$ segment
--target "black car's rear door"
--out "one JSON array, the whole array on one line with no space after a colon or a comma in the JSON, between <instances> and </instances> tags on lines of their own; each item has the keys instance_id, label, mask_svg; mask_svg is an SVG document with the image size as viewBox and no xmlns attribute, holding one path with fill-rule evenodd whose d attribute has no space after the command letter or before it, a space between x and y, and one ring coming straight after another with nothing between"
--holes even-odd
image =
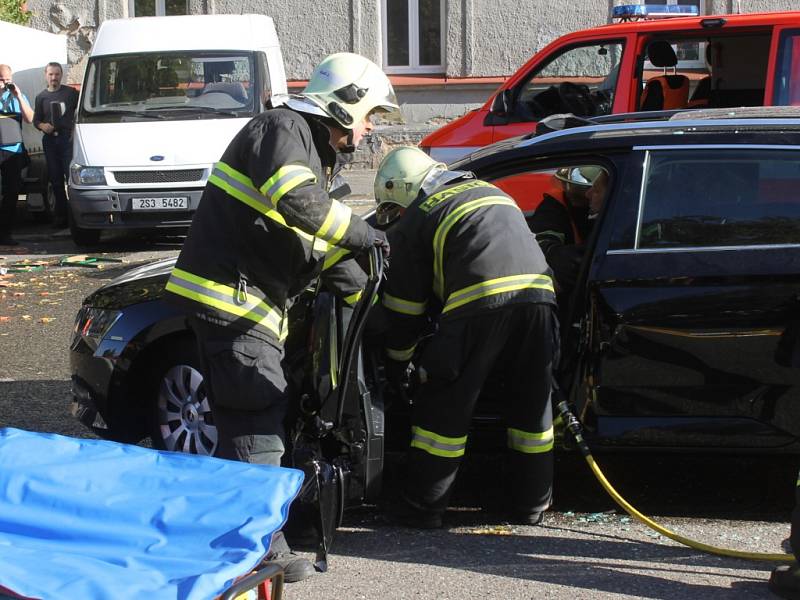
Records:
<instances>
[{"instance_id":1,"label":"black car's rear door","mask_svg":"<svg viewBox=\"0 0 800 600\"><path fill-rule=\"evenodd\" d=\"M587 281L578 367L572 394L584 421L599 440L619 444L737 448L775 448L795 443L800 430L800 371L795 347L800 313L800 150L796 147L730 145L636 148L630 164L639 166L630 171L605 216Z\"/></svg>"}]
</instances>

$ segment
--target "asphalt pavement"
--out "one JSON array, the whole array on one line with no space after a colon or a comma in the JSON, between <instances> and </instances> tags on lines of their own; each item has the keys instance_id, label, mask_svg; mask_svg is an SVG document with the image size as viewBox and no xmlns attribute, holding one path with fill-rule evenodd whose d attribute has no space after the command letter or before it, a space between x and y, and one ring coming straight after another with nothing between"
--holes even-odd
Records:
<instances>
[{"instance_id":1,"label":"asphalt pavement","mask_svg":"<svg viewBox=\"0 0 800 600\"><path fill-rule=\"evenodd\" d=\"M503 457L469 457L461 474L453 509L447 512L445 530L420 532L389 526L375 506L349 512L334 542L329 572L287 587L286 600L371 599L438 599L495 598L521 599L682 598L746 599L771 598L765 586L771 564L709 556L666 540L616 509L576 454L564 452L558 457L555 506L541 527L509 525L502 513L503 498L497 475ZM121 259L122 263L103 263L101 268L60 266L60 258L87 252L74 246L67 236L23 216L17 235L20 247L0 247L0 267L27 262L32 268L0 276L0 425L75 436L92 436L70 416L68 348L75 315L84 296L136 263L178 254L181 237L111 236L89 253ZM788 534L796 460L751 457L629 454L597 457L612 483L639 508L680 533L710 544L750 551L781 552ZM385 494L395 495L399 470L391 456ZM368 190L368 174L360 179L357 190ZM368 192L359 191L363 206L370 205Z\"/></svg>"}]
</instances>

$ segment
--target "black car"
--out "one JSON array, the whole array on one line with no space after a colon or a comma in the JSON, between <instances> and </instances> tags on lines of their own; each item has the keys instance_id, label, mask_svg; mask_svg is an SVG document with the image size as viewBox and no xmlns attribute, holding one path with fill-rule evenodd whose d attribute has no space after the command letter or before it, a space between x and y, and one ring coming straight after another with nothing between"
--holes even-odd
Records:
<instances>
[{"instance_id":1,"label":"black car","mask_svg":"<svg viewBox=\"0 0 800 600\"><path fill-rule=\"evenodd\" d=\"M508 191L529 214L559 171L577 168L601 170L608 175L608 197L586 244L586 253L572 297L562 298L562 355L558 378L595 448L686 449L716 451L797 452L800 423L800 113L771 108L677 114L666 120L601 123L564 122L574 126L485 148L452 167L471 171ZM133 270L87 297L78 315L71 350L75 414L101 436L132 443L150 435L156 447L209 454L215 450L216 434L199 373L196 352L184 318L161 300L171 260ZM357 340L365 307L356 308L357 318L321 290L309 290L292 309L287 359L295 410L288 428L295 441L310 435L313 459L330 464L346 506L376 497L384 450L384 405L378 349ZM502 380L486 389L475 418L475 431L502 444L496 399L502 395ZM402 447L407 407L397 400L387 419Z\"/></svg>"}]
</instances>

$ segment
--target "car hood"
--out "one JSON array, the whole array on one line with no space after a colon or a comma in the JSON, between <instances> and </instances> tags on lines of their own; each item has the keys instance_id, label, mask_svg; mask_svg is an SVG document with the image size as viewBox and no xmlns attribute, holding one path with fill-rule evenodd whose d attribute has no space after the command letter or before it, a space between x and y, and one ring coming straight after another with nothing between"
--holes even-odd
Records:
<instances>
[{"instance_id":1,"label":"car hood","mask_svg":"<svg viewBox=\"0 0 800 600\"><path fill-rule=\"evenodd\" d=\"M163 296L163 290L169 275L176 261L176 258L169 258L141 265L131 269L95 291L84 299L83 305L111 309L121 309L136 303L159 299Z\"/></svg>"}]
</instances>

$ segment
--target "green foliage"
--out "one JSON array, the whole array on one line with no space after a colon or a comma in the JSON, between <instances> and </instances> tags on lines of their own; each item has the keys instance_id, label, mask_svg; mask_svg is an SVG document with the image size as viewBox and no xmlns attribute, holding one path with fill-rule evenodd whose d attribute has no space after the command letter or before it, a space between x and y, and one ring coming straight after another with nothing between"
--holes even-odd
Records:
<instances>
[{"instance_id":1,"label":"green foliage","mask_svg":"<svg viewBox=\"0 0 800 600\"><path fill-rule=\"evenodd\" d=\"M26 25L31 17L32 13L26 9L26 3L22 0L0 0L0 20L22 25Z\"/></svg>"}]
</instances>

